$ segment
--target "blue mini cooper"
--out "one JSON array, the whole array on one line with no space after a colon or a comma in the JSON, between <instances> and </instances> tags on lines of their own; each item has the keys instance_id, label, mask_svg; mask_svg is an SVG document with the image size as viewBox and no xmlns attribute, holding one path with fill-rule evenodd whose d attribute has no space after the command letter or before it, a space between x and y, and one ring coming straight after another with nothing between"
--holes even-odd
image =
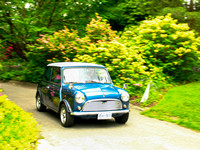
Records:
<instances>
[{"instance_id":1,"label":"blue mini cooper","mask_svg":"<svg viewBox=\"0 0 200 150\"><path fill-rule=\"evenodd\" d=\"M95 64L88 63L68 62L60 62L56 63L52 63L47 66L42 79L38 85L36 96L36 107L38 111L44 111L47 107L60 114L60 118L61 124L65 127L69 127L74 125L74 117L80 117L84 119L96 118L99 120L110 119L114 118L117 123L121 123L123 124L127 122L129 115L129 96L128 92L123 89L114 86L107 70L104 66Z\"/></svg>"}]
</instances>

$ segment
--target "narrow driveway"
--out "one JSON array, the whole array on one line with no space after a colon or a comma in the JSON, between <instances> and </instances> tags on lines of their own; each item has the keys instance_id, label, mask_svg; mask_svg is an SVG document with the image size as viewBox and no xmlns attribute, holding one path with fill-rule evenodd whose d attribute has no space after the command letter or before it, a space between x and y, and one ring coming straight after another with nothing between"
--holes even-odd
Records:
<instances>
[{"instance_id":1,"label":"narrow driveway","mask_svg":"<svg viewBox=\"0 0 200 150\"><path fill-rule=\"evenodd\" d=\"M43 143L49 146L39 145L38 149L59 150L127 150L200 150L200 133L179 126L174 124L146 117L140 114L140 109L132 106L131 109L129 121L124 125L115 124L114 120L103 121L89 120L79 120L74 127L69 128L65 128L61 126L59 119L59 115L49 110L45 112L37 112L35 106L35 100L36 84L30 84L15 82L11 82L5 83L1 82L0 85L4 89L3 93L7 95L10 100L14 101L17 105L21 107L26 111L32 113L40 125L42 125L42 130L41 134L44 138Z\"/></svg>"}]
</instances>

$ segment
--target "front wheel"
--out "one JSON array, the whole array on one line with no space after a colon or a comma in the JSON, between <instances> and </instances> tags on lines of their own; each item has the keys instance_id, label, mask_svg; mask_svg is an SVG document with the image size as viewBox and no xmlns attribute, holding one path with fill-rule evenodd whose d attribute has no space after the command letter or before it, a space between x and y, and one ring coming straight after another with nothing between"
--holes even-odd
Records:
<instances>
[{"instance_id":1,"label":"front wheel","mask_svg":"<svg viewBox=\"0 0 200 150\"><path fill-rule=\"evenodd\" d=\"M46 110L46 107L43 103L42 105L41 99L42 98L38 95L36 99L36 108L38 111L42 111L41 112Z\"/></svg>"},{"instance_id":2,"label":"front wheel","mask_svg":"<svg viewBox=\"0 0 200 150\"><path fill-rule=\"evenodd\" d=\"M74 117L70 115L69 111L68 113L65 105L66 104L62 104L61 106L60 113L60 119L62 126L66 127L70 127L74 125Z\"/></svg>"},{"instance_id":3,"label":"front wheel","mask_svg":"<svg viewBox=\"0 0 200 150\"><path fill-rule=\"evenodd\" d=\"M115 116L115 120L117 123L124 124L128 121L129 115L129 113L123 115L122 116L116 117Z\"/></svg>"}]
</instances>

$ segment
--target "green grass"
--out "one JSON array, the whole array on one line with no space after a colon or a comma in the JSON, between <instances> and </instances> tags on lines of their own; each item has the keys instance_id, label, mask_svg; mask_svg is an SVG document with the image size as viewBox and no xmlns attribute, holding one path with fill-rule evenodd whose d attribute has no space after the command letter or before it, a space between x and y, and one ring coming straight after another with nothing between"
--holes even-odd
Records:
<instances>
[{"instance_id":1,"label":"green grass","mask_svg":"<svg viewBox=\"0 0 200 150\"><path fill-rule=\"evenodd\" d=\"M162 120L163 120L175 123L185 127L200 131L200 82L196 82L192 83L175 87L168 91L166 95L164 97L157 105L146 111L142 112L144 115Z\"/></svg>"}]
</instances>

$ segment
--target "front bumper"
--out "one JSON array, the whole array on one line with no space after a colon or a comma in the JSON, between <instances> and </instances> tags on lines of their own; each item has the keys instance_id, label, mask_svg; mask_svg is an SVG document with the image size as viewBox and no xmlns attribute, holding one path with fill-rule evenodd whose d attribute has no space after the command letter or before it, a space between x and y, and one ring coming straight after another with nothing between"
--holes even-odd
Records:
<instances>
[{"instance_id":1,"label":"front bumper","mask_svg":"<svg viewBox=\"0 0 200 150\"><path fill-rule=\"evenodd\" d=\"M124 110L120 110L108 111L99 111L85 112L71 112L70 114L74 116L81 116L94 115L98 115L100 113L104 112L105 113L120 114L124 114L129 113L130 110L128 109Z\"/></svg>"}]
</instances>

